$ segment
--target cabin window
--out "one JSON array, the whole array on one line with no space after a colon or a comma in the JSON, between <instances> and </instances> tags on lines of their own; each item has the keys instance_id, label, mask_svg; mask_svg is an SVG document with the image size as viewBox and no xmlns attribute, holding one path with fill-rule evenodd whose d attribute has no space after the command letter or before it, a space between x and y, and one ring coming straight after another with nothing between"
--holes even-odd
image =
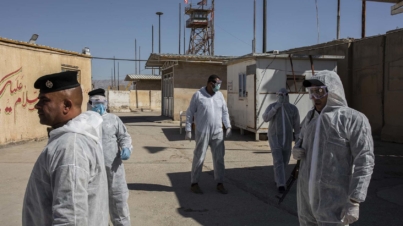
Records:
<instances>
[{"instance_id":1,"label":"cabin window","mask_svg":"<svg viewBox=\"0 0 403 226\"><path fill-rule=\"evenodd\" d=\"M303 82L305 79L305 75L287 75L287 79L286 83L287 89L289 93L307 93L305 88L303 86Z\"/></svg>"},{"instance_id":2,"label":"cabin window","mask_svg":"<svg viewBox=\"0 0 403 226\"><path fill-rule=\"evenodd\" d=\"M240 73L239 76L239 98L243 98L246 97L246 74L244 74Z\"/></svg>"}]
</instances>

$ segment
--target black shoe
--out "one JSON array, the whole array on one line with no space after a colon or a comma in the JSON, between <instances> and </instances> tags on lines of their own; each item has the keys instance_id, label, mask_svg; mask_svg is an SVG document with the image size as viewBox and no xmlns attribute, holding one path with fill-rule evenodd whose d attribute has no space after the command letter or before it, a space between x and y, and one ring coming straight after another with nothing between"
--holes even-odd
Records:
<instances>
[{"instance_id":1,"label":"black shoe","mask_svg":"<svg viewBox=\"0 0 403 226\"><path fill-rule=\"evenodd\" d=\"M278 192L281 194L283 194L285 191L286 190L284 186L280 186L279 188L278 186Z\"/></svg>"},{"instance_id":2,"label":"black shoe","mask_svg":"<svg viewBox=\"0 0 403 226\"><path fill-rule=\"evenodd\" d=\"M217 186L217 191L223 194L228 194L228 189L227 191L222 183L218 183Z\"/></svg>"},{"instance_id":3,"label":"black shoe","mask_svg":"<svg viewBox=\"0 0 403 226\"><path fill-rule=\"evenodd\" d=\"M203 194L202 190L200 188L197 183L195 183L191 185L191 191L196 194Z\"/></svg>"}]
</instances>

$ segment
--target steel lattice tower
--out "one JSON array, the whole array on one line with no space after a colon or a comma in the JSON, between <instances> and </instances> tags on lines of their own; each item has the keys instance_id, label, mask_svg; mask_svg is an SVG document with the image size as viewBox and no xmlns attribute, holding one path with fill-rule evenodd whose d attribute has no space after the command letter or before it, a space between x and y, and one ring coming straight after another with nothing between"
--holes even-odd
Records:
<instances>
[{"instance_id":1,"label":"steel lattice tower","mask_svg":"<svg viewBox=\"0 0 403 226\"><path fill-rule=\"evenodd\" d=\"M192 6L192 3L185 7L185 12L190 18L186 22L186 28L191 28L189 44L188 51L187 49L186 54L203 55L214 55L214 0L213 0L210 6L207 0L201 0L196 6Z\"/></svg>"}]
</instances>

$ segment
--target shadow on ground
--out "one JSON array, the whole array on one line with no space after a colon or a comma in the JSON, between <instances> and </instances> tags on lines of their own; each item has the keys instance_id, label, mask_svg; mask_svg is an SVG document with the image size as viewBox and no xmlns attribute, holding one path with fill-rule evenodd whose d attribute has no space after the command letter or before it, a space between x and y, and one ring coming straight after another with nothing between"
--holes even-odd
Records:
<instances>
[{"instance_id":1,"label":"shadow on ground","mask_svg":"<svg viewBox=\"0 0 403 226\"><path fill-rule=\"evenodd\" d=\"M284 201L279 207L276 196L277 192L275 186L272 166L263 166L259 167L227 168L225 184L229 191L228 195L219 194L215 189L214 175L213 171L204 169L199 183L205 194L197 195L190 192L190 172L167 173L173 187L151 184L128 184L130 190L137 190L167 192L174 192L179 202L177 212L184 217L193 219L202 225L297 225L296 182ZM353 225L362 226L395 225L400 225L403 220L402 190L403 180L403 160L401 152L401 145L375 141L376 164L368 192L367 200L360 205L360 220ZM271 206L282 212L276 214L290 213L295 216L295 223L291 224L286 220L268 213ZM287 169L287 179L295 165L289 165ZM156 147L149 147L150 151L162 151ZM260 200L261 206L251 206L257 204L256 199Z\"/></svg>"},{"instance_id":2,"label":"shadow on ground","mask_svg":"<svg viewBox=\"0 0 403 226\"><path fill-rule=\"evenodd\" d=\"M146 146L142 147L145 148L149 153L154 154L158 153L167 149L168 149L168 147L164 147L150 146Z\"/></svg>"},{"instance_id":3,"label":"shadow on ground","mask_svg":"<svg viewBox=\"0 0 403 226\"><path fill-rule=\"evenodd\" d=\"M162 130L164 134L169 141L180 141L185 139L185 131L184 127L182 130L182 134L180 134L180 130L179 126L176 128L162 128ZM230 138L225 138L225 140L232 141L242 141L255 142L255 136L253 133L247 132L246 131L244 135L241 135L239 130L234 129ZM194 140L195 136L194 131L192 131L192 140Z\"/></svg>"},{"instance_id":4,"label":"shadow on ground","mask_svg":"<svg viewBox=\"0 0 403 226\"><path fill-rule=\"evenodd\" d=\"M286 205L280 207L277 204L276 193L276 187L270 179L268 175L273 175L273 169L271 165L264 167L251 167L231 169L226 169L227 178L225 184L230 193L226 195L221 194L216 191L216 185L213 171L206 171L202 173L199 183L204 193L203 195L193 194L190 190L190 172L168 173L172 187L163 185L134 183L128 184L128 188L132 190L158 192L174 192L178 200L179 205L176 211L185 218L191 218L196 221L201 225L228 225L235 226L248 225L267 226L269 221L271 225L275 226L292 225L297 225L297 221L296 212L294 212L294 219L290 219ZM295 204L295 187L293 187L284 203L286 202ZM291 164L290 168L294 168ZM282 209L286 209L285 213ZM274 210L277 211L269 213ZM270 205L265 204L270 203Z\"/></svg>"},{"instance_id":5,"label":"shadow on ground","mask_svg":"<svg viewBox=\"0 0 403 226\"><path fill-rule=\"evenodd\" d=\"M133 123L150 122L160 122L168 120L168 121L172 121L173 120L169 118L164 116L152 116L154 115L146 116L141 116L133 114L133 116L119 116L123 123Z\"/></svg>"},{"instance_id":6,"label":"shadow on ground","mask_svg":"<svg viewBox=\"0 0 403 226\"><path fill-rule=\"evenodd\" d=\"M131 183L127 185L129 190L145 191L149 191L166 192L173 192L175 188L163 185L153 184Z\"/></svg>"}]
</instances>

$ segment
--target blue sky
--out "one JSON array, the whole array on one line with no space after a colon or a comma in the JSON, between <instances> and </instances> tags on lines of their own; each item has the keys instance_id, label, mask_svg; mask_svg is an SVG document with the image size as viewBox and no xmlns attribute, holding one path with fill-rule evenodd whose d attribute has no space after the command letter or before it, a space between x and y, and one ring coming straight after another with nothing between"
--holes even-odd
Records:
<instances>
[{"instance_id":1,"label":"blue sky","mask_svg":"<svg viewBox=\"0 0 403 226\"><path fill-rule=\"evenodd\" d=\"M141 47L141 58L146 60L151 52L151 26L154 25L154 51L158 52L158 16L154 13L161 10L164 14L161 18L161 48L163 53L178 53L178 37L179 3L185 5L183 0L71 0L67 1L53 0L1 0L0 13L0 36L21 41L28 41L33 33L39 34L38 44L79 52L86 46L89 47L92 55L98 57L134 58L134 39ZM268 31L267 35L268 43L268 50L281 50L308 45L317 44L317 28L315 0L268 0ZM251 43L253 36L253 0L216 0L216 10L215 17L216 31L215 54L236 56L250 53L252 48ZM390 30L403 27L403 14L391 16L389 11L392 4L367 2L367 36L382 34ZM341 0L341 38L361 38L361 0ZM336 38L336 22L337 0L318 0L319 18L320 42L327 42ZM104 60L92 60L92 67L93 79L110 79L113 62ZM257 0L257 52L262 51L262 0ZM120 62L120 76L134 73L134 62ZM142 73L150 73L150 70L144 70L144 63L141 64ZM183 52L183 35L180 46ZM187 42L190 30L187 28ZM188 0L195 3L199 0Z\"/></svg>"}]
</instances>

